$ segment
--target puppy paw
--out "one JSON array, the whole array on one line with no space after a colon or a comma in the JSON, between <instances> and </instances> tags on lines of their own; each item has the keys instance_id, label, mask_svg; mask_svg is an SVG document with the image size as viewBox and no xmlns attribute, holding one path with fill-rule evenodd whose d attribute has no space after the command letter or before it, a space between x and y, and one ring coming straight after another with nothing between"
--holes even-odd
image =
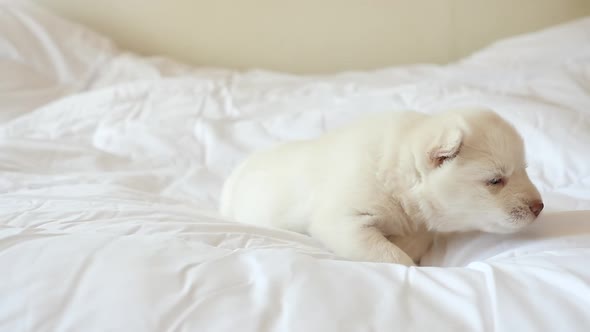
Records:
<instances>
[{"instance_id":1,"label":"puppy paw","mask_svg":"<svg viewBox=\"0 0 590 332\"><path fill-rule=\"evenodd\" d=\"M402 265L410 267L418 265L404 252L398 248L394 245L388 247L386 252L382 253L384 254L371 257L367 257L367 260L375 261L380 262L389 263Z\"/></svg>"}]
</instances>

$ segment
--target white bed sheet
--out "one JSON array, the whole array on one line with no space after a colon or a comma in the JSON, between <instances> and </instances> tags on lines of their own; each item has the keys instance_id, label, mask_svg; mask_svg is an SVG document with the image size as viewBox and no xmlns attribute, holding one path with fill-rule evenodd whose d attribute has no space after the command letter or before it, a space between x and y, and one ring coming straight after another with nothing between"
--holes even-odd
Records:
<instances>
[{"instance_id":1,"label":"white bed sheet","mask_svg":"<svg viewBox=\"0 0 590 332\"><path fill-rule=\"evenodd\" d=\"M228 70L191 68L166 59L141 57L118 50L108 39L53 16L23 1L2 1L0 7L0 272L0 331L468 331L588 331L590 323L590 18L536 33L500 42L458 63L447 66L423 65L325 76L305 77L259 71L238 72ZM507 236L473 233L437 239L434 250L424 259L428 267L407 268L399 265L350 262L337 258L312 239L298 234L237 224L219 219L214 212L222 181L234 165L249 152L286 140L312 137L364 113L411 109L427 112L472 105L490 106L516 125L526 140L530 175L544 195L547 208L540 220L521 234Z\"/></svg>"}]
</instances>

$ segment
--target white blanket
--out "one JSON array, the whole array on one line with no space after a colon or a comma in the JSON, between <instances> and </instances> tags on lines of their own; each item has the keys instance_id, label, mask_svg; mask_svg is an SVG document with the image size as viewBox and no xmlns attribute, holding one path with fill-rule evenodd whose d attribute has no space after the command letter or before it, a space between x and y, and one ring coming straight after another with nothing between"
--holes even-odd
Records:
<instances>
[{"instance_id":1,"label":"white blanket","mask_svg":"<svg viewBox=\"0 0 590 332\"><path fill-rule=\"evenodd\" d=\"M587 331L590 327L590 56L590 18L496 44L460 62L447 66L424 65L311 77L267 72L193 68L160 58L146 58L123 52L103 37L20 1L1 1L0 12L0 331L511 331ZM466 234L438 239L424 267L408 268L399 265L351 262L337 258L312 239L298 234L237 224L217 218L215 210L222 180L248 152L287 140L312 137L365 113L410 109L434 113L448 108L477 105L492 107L518 128L525 138L530 175L544 196L546 210L536 224L517 235Z\"/></svg>"}]
</instances>

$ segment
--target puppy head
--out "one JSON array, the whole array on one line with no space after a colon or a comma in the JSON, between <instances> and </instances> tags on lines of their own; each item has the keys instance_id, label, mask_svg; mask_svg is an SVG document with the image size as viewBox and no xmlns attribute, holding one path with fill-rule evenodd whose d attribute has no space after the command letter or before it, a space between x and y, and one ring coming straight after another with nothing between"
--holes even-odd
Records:
<instances>
[{"instance_id":1,"label":"puppy head","mask_svg":"<svg viewBox=\"0 0 590 332\"><path fill-rule=\"evenodd\" d=\"M449 232L477 230L496 233L507 233L514 232L534 221L544 207L539 193L528 177L525 168L524 144L520 136L513 127L493 112L472 110L445 113L434 117L423 126L421 136L422 143L417 146L423 156L416 155L422 178L418 191L419 205L429 227L434 231Z\"/></svg>"}]
</instances>

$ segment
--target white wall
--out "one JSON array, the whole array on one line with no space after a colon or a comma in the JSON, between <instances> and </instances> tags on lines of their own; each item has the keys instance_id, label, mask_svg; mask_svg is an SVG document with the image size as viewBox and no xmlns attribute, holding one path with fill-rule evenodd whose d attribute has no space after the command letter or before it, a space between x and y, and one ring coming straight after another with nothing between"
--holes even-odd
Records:
<instances>
[{"instance_id":1,"label":"white wall","mask_svg":"<svg viewBox=\"0 0 590 332\"><path fill-rule=\"evenodd\" d=\"M146 54L165 54L198 65L228 66L237 68L256 67L295 72L316 73L352 69L367 69L405 63L432 62L443 63L457 59L497 39L511 35L526 32L581 16L590 15L590 0L208 0L36 0L64 15L111 36L123 47Z\"/></svg>"}]
</instances>

